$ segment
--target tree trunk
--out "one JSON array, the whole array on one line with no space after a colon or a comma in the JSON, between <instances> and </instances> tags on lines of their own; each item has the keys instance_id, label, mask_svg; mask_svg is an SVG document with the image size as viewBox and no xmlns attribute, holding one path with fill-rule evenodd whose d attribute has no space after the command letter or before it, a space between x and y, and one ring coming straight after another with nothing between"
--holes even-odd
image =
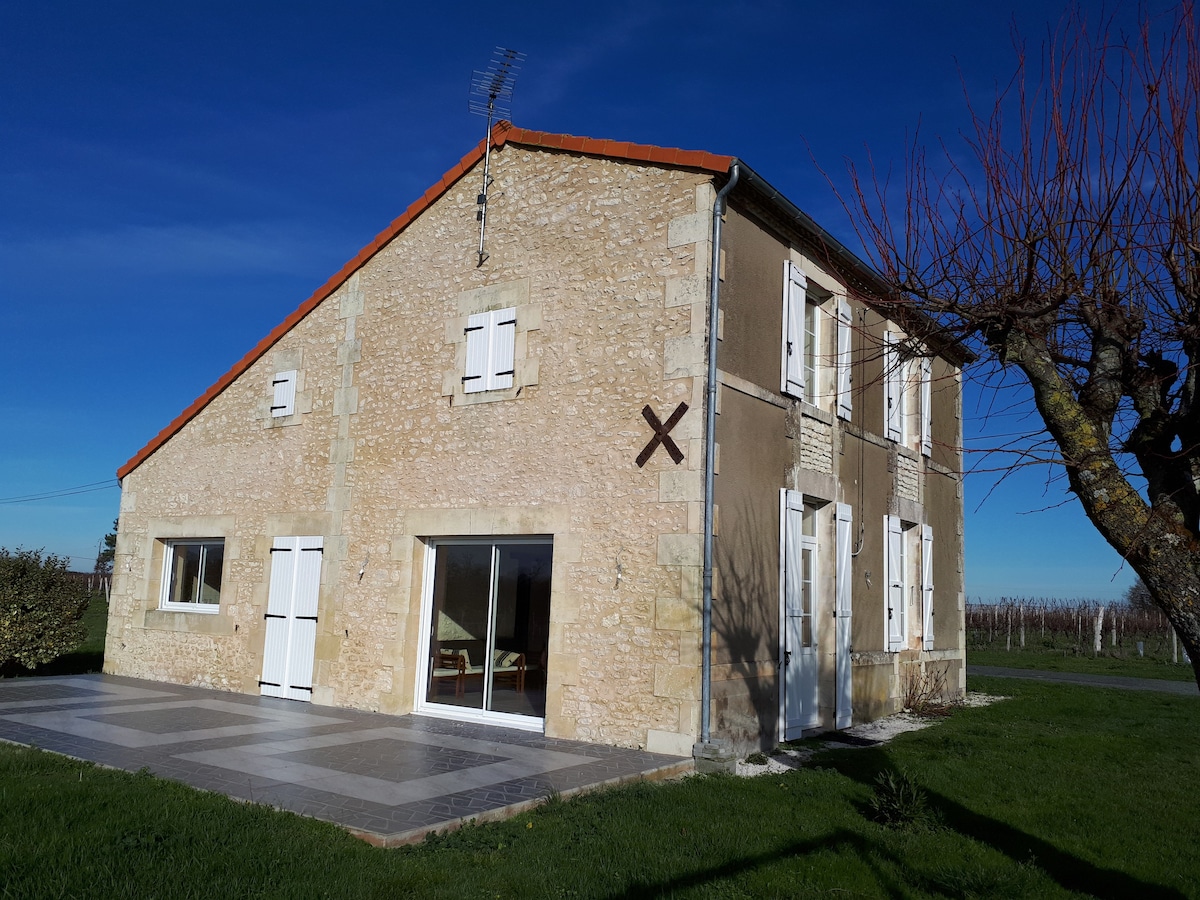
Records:
<instances>
[{"instance_id":1,"label":"tree trunk","mask_svg":"<svg viewBox=\"0 0 1200 900\"><path fill-rule=\"evenodd\" d=\"M1014 330L1005 337L1004 350L1007 358L1018 365L1032 386L1035 402L1047 429L1061 451L1071 491L1076 495L1090 521L1141 578L1155 604L1165 613L1191 662L1196 680L1200 686L1200 543L1168 496L1155 496L1151 507L1129 482L1109 447L1109 436L1093 420L1054 365L1048 347L1038 337Z\"/></svg>"}]
</instances>

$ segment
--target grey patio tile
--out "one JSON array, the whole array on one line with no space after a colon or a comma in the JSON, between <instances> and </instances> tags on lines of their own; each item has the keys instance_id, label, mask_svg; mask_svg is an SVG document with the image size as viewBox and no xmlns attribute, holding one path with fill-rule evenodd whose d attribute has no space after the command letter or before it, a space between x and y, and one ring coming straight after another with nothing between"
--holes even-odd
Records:
<instances>
[{"instance_id":1,"label":"grey patio tile","mask_svg":"<svg viewBox=\"0 0 1200 900\"><path fill-rule=\"evenodd\" d=\"M493 816L509 807L683 761L670 757L556 739L532 732L431 718L392 716L108 676L37 679L14 688L12 680L0 680L0 738L135 771L145 766L157 775L209 790L333 822L388 842L464 819Z\"/></svg>"}]
</instances>

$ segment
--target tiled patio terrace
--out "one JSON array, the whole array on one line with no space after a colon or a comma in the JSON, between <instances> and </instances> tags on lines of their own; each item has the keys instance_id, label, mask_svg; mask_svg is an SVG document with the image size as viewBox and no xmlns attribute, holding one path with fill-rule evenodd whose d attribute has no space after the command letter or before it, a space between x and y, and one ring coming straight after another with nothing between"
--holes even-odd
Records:
<instances>
[{"instance_id":1,"label":"tiled patio terrace","mask_svg":"<svg viewBox=\"0 0 1200 900\"><path fill-rule=\"evenodd\" d=\"M335 823L373 843L387 847L419 840L430 831L447 829L470 820L483 821L512 816L554 793L565 796L602 785L647 778L665 778L691 771L691 760L640 751L548 738L532 732L416 716L393 716L105 675L86 675L0 680L0 740L32 746L132 772L145 768L160 777Z\"/></svg>"}]
</instances>

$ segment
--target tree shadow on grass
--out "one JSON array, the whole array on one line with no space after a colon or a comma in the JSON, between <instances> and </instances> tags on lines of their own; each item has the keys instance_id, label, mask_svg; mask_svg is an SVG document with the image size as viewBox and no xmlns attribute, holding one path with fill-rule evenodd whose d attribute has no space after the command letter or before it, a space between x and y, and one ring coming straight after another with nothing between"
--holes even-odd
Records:
<instances>
[{"instance_id":1,"label":"tree shadow on grass","mask_svg":"<svg viewBox=\"0 0 1200 900\"><path fill-rule=\"evenodd\" d=\"M1186 900L1186 895L1172 888L1144 881L1117 870L1101 867L1061 849L1047 841L999 820L980 814L941 794L924 787L930 806L945 827L997 850L1018 864L1035 866L1065 889L1100 898L1157 897L1166 900ZM895 768L888 753L881 749L865 749L823 758L821 764L871 788L875 787L875 777L880 772Z\"/></svg>"},{"instance_id":2,"label":"tree shadow on grass","mask_svg":"<svg viewBox=\"0 0 1200 900\"><path fill-rule=\"evenodd\" d=\"M1024 897L1037 894L1045 887L1034 867L1019 863L1018 870L957 869L953 862L937 867L933 873L918 871L909 859L888 849L883 843L842 827L822 838L796 842L771 852L756 854L684 876L654 881L638 882L608 896L613 900L619 898L645 898L673 896L676 892L716 885L744 874L794 858L800 859L818 854L852 856L870 872L874 880L870 895L892 898L911 898L914 888L933 896L956 898L967 896ZM787 896L805 896L805 885L795 884ZM845 893L858 895L856 890L848 887Z\"/></svg>"},{"instance_id":3,"label":"tree shadow on grass","mask_svg":"<svg viewBox=\"0 0 1200 900\"><path fill-rule=\"evenodd\" d=\"M717 883L793 857L801 857L821 852L842 853L849 850L874 872L882 896L897 898L909 896L908 882L898 880L891 874L882 870L877 861L881 856L902 869L906 868L903 860L885 850L876 843L845 829L840 829L823 838L796 842L775 851L751 855L724 864L683 876L656 881L637 882L617 893L608 895L612 898L647 898L669 896L675 892Z\"/></svg>"}]
</instances>

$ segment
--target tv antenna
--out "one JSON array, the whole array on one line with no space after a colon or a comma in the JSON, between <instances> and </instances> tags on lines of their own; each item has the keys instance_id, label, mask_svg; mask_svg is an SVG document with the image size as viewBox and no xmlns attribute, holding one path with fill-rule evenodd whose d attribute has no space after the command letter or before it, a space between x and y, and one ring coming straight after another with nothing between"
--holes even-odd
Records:
<instances>
[{"instance_id":1,"label":"tv antenna","mask_svg":"<svg viewBox=\"0 0 1200 900\"><path fill-rule=\"evenodd\" d=\"M498 116L506 118L512 117L510 106L516 77L525 58L525 54L511 49L496 47L486 70L473 72L468 106L470 113L487 117L487 130L485 136L485 155L482 188L477 198L477 216L480 226L477 267L481 267L488 257L485 248L488 194L492 181L490 174L491 133L494 119Z\"/></svg>"}]
</instances>

